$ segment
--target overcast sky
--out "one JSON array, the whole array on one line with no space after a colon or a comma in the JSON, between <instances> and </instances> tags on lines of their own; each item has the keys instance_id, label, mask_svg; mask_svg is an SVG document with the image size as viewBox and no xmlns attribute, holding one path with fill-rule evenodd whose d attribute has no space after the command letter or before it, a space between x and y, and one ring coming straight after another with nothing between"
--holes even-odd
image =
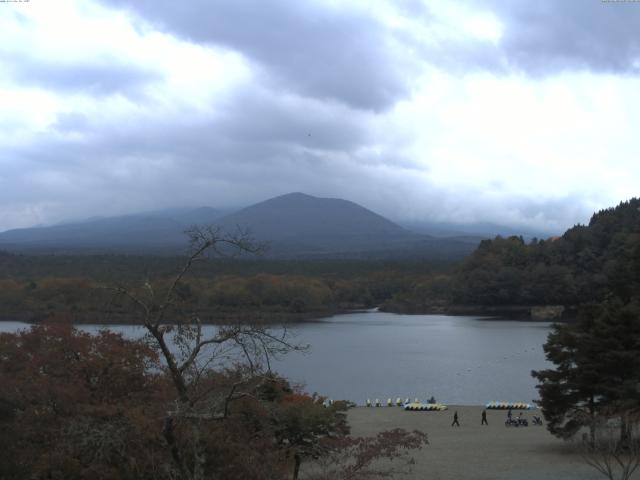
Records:
<instances>
[{"instance_id":1,"label":"overcast sky","mask_svg":"<svg viewBox=\"0 0 640 480\"><path fill-rule=\"evenodd\" d=\"M552 232L588 220L591 212L640 194L640 2L588 0L387 0L189 0L32 0L24 3L0 2L0 230L98 215L108 215L178 206L241 206L293 191L352 200L396 220L491 222Z\"/></svg>"}]
</instances>

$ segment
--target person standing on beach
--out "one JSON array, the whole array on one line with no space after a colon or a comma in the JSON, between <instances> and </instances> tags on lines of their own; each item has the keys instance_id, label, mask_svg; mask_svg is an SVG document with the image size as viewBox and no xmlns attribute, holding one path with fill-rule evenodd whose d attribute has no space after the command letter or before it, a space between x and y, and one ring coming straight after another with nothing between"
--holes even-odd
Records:
<instances>
[{"instance_id":1,"label":"person standing on beach","mask_svg":"<svg viewBox=\"0 0 640 480\"><path fill-rule=\"evenodd\" d=\"M486 414L486 410L483 410L482 412L482 416L481 425L487 425L488 427L488 423Z\"/></svg>"},{"instance_id":2,"label":"person standing on beach","mask_svg":"<svg viewBox=\"0 0 640 480\"><path fill-rule=\"evenodd\" d=\"M460 425L458 419L458 413L456 410L454 413L452 425L450 426L456 426L460 427Z\"/></svg>"}]
</instances>

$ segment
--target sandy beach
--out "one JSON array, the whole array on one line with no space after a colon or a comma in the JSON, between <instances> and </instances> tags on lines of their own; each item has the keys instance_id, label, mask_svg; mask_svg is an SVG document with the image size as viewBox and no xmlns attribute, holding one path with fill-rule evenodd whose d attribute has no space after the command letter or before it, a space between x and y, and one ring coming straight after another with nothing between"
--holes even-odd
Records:
<instances>
[{"instance_id":1,"label":"sandy beach","mask_svg":"<svg viewBox=\"0 0 640 480\"><path fill-rule=\"evenodd\" d=\"M585 464L579 455L573 452L570 446L552 436L544 427L534 426L514 428L505 426L506 411L487 410L488 426L481 426L482 406L450 406L445 412L418 412L406 411L398 407L357 407L349 411L348 418L354 435L368 436L391 428L418 429L428 433L430 445L412 454L416 462L412 474L397 478L416 479L445 480L473 479L482 480L593 480L605 478ZM460 427L452 427L453 413L458 410ZM525 411L522 415L530 420L534 411Z\"/></svg>"}]
</instances>

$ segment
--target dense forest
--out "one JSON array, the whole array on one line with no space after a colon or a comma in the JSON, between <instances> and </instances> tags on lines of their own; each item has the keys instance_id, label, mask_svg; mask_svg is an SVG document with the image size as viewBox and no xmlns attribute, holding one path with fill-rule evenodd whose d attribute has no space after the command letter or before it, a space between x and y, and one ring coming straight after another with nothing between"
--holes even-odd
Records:
<instances>
[{"instance_id":1,"label":"dense forest","mask_svg":"<svg viewBox=\"0 0 640 480\"><path fill-rule=\"evenodd\" d=\"M561 236L543 240L534 239L529 242L515 236L482 241L476 251L449 274L432 275L412 285L410 289L398 293L384 305L389 311L431 311L439 307L451 311L462 306L500 307L521 306L558 305L572 307L588 301L600 301L611 294L627 301L639 293L640 281L640 199L633 199L593 215L588 225L576 225Z\"/></svg>"},{"instance_id":2,"label":"dense forest","mask_svg":"<svg viewBox=\"0 0 640 480\"><path fill-rule=\"evenodd\" d=\"M587 226L578 225L570 229L561 237L548 240L534 240L528 244L518 237L483 241L473 255L464 262L456 279L452 294L454 303L493 304L515 303L522 304L575 304L593 300L602 300L609 292L628 301L640 285L640 199L633 199L614 208L603 210L593 215Z\"/></svg>"}]
</instances>

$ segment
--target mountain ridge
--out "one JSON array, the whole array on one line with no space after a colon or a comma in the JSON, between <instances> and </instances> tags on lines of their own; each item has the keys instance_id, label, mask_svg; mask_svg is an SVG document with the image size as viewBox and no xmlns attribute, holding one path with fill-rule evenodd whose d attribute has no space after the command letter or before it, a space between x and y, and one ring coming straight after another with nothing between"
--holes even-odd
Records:
<instances>
[{"instance_id":1,"label":"mountain ridge","mask_svg":"<svg viewBox=\"0 0 640 480\"><path fill-rule=\"evenodd\" d=\"M269 243L268 256L298 258L361 258L400 257L459 258L471 252L482 238L462 237L437 238L412 232L384 217L354 202L342 199L316 197L299 192L294 192L265 200L231 213L208 207L165 210L105 218L96 218L44 227L10 230L0 234L0 249L23 253L102 253L106 252L129 253L174 254L186 250L187 238L183 232L192 224L218 224L223 230L231 231L239 227L250 231L257 241Z\"/></svg>"},{"instance_id":2,"label":"mountain ridge","mask_svg":"<svg viewBox=\"0 0 640 480\"><path fill-rule=\"evenodd\" d=\"M369 235L369 234L394 235L410 234L410 232L382 216L353 202L343 199L316 197L298 192L279 196L254 204L220 219L221 225L226 226L244 224L250 226L253 233L262 238L270 240L312 235L321 236L329 235L334 236Z\"/></svg>"}]
</instances>

